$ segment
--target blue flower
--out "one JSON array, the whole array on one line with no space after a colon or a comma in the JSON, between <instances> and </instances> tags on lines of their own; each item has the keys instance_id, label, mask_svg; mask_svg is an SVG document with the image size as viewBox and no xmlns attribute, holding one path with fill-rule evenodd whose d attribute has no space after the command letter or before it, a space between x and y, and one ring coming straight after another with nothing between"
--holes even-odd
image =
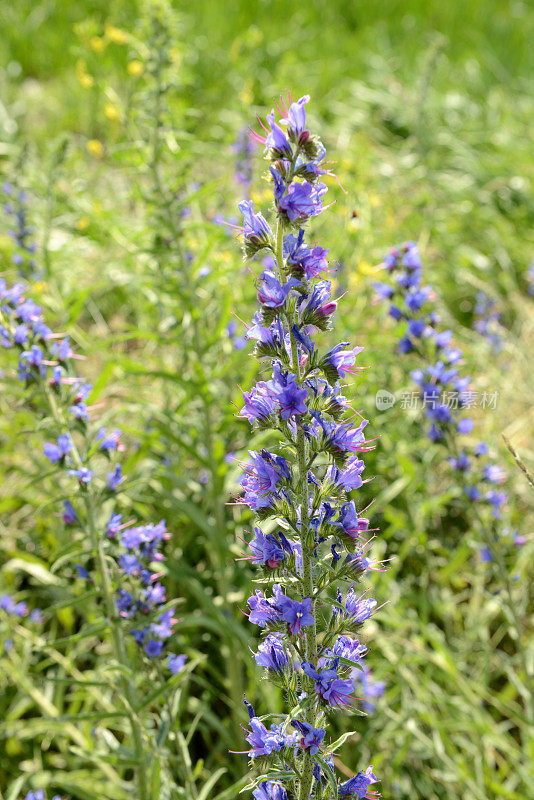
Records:
<instances>
[{"instance_id":1,"label":"blue flower","mask_svg":"<svg viewBox=\"0 0 534 800\"><path fill-rule=\"evenodd\" d=\"M305 130L306 120L306 113L305 106L310 100L310 95L305 95L297 101L291 104L285 118L281 120L283 123L287 124L289 136L297 141Z\"/></svg>"},{"instance_id":2,"label":"blue flower","mask_svg":"<svg viewBox=\"0 0 534 800\"><path fill-rule=\"evenodd\" d=\"M277 726L273 724L269 730L257 717L252 717L250 720L251 731L245 740L251 745L248 755L253 758L277 752L287 745L294 742L294 738L292 739L282 732L282 726Z\"/></svg>"},{"instance_id":3,"label":"blue flower","mask_svg":"<svg viewBox=\"0 0 534 800\"><path fill-rule=\"evenodd\" d=\"M157 641L152 639L148 639L143 646L143 650L149 658L154 658L160 656L162 651L163 645L162 641Z\"/></svg>"},{"instance_id":4,"label":"blue flower","mask_svg":"<svg viewBox=\"0 0 534 800\"><path fill-rule=\"evenodd\" d=\"M250 201L244 201L238 206L244 218L243 231L245 250L246 255L252 255L259 250L270 245L272 234L270 227L262 214L253 212L253 203Z\"/></svg>"},{"instance_id":5,"label":"blue flower","mask_svg":"<svg viewBox=\"0 0 534 800\"><path fill-rule=\"evenodd\" d=\"M311 609L312 603L311 598L304 598L301 602L293 600L286 596L280 594L281 602L277 598L277 605L281 610L282 619L287 622L291 635L300 634L303 627L313 625L315 620L311 613Z\"/></svg>"},{"instance_id":6,"label":"blue flower","mask_svg":"<svg viewBox=\"0 0 534 800\"><path fill-rule=\"evenodd\" d=\"M184 667L187 660L187 656L183 655L177 655L173 653L168 653L167 659L167 663L170 670L173 675L176 675L183 670Z\"/></svg>"},{"instance_id":7,"label":"blue flower","mask_svg":"<svg viewBox=\"0 0 534 800\"><path fill-rule=\"evenodd\" d=\"M326 185L322 183L312 184L307 181L300 183L292 183L288 188L286 193L278 199L278 208L285 213L291 222L301 222L313 216L320 214L323 210L322 199L327 190ZM277 172L272 167L271 172Z\"/></svg>"},{"instance_id":8,"label":"blue flower","mask_svg":"<svg viewBox=\"0 0 534 800\"><path fill-rule=\"evenodd\" d=\"M67 434L61 434L57 440L57 444L45 443L44 448L44 454L53 464L63 460L68 453L72 450L73 445L69 435Z\"/></svg>"},{"instance_id":9,"label":"blue flower","mask_svg":"<svg viewBox=\"0 0 534 800\"><path fill-rule=\"evenodd\" d=\"M245 403L240 412L252 423L256 420L266 420L275 409L276 405L274 401L267 391L265 383L261 383L253 387L251 391L242 393Z\"/></svg>"},{"instance_id":10,"label":"blue flower","mask_svg":"<svg viewBox=\"0 0 534 800\"><path fill-rule=\"evenodd\" d=\"M271 114L267 115L267 120L270 126L270 132L267 136L265 142L266 149L270 149L274 151L275 157L291 156L292 152L292 148L284 132L275 121L274 109Z\"/></svg>"},{"instance_id":11,"label":"blue flower","mask_svg":"<svg viewBox=\"0 0 534 800\"><path fill-rule=\"evenodd\" d=\"M73 507L67 499L63 504L63 508L62 519L66 525L74 525L78 518L76 513Z\"/></svg>"},{"instance_id":12,"label":"blue flower","mask_svg":"<svg viewBox=\"0 0 534 800\"><path fill-rule=\"evenodd\" d=\"M107 450L105 451L116 450L118 447L121 431L117 428L107 435L106 428L101 428L97 433L96 438L99 443L100 450Z\"/></svg>"},{"instance_id":13,"label":"blue flower","mask_svg":"<svg viewBox=\"0 0 534 800\"><path fill-rule=\"evenodd\" d=\"M270 781L264 781L254 790L253 795L254 800L288 800L288 796L286 790L281 784Z\"/></svg>"},{"instance_id":14,"label":"blue flower","mask_svg":"<svg viewBox=\"0 0 534 800\"><path fill-rule=\"evenodd\" d=\"M258 651L254 656L257 664L278 673L282 673L289 662L289 658L285 649L282 636L279 634L269 634L258 647Z\"/></svg>"},{"instance_id":15,"label":"blue flower","mask_svg":"<svg viewBox=\"0 0 534 800\"><path fill-rule=\"evenodd\" d=\"M107 487L112 491L116 490L121 483L125 480L124 476L122 474L122 468L120 464L116 464L114 468L111 472L107 474Z\"/></svg>"},{"instance_id":16,"label":"blue flower","mask_svg":"<svg viewBox=\"0 0 534 800\"><path fill-rule=\"evenodd\" d=\"M261 304L268 308L275 309L283 306L291 289L300 284L295 278L291 278L282 286L273 273L269 271L265 271L262 275L263 284L258 291L258 299Z\"/></svg>"},{"instance_id":17,"label":"blue flower","mask_svg":"<svg viewBox=\"0 0 534 800\"><path fill-rule=\"evenodd\" d=\"M265 564L273 569L278 567L282 561L287 557L281 544L273 534L269 534L265 535L259 527L254 527L255 536L251 541L249 545L253 554L252 563L259 564Z\"/></svg>"},{"instance_id":18,"label":"blue flower","mask_svg":"<svg viewBox=\"0 0 534 800\"><path fill-rule=\"evenodd\" d=\"M353 681L339 678L337 671L337 658L330 668L316 670L309 663L303 662L302 668L306 675L314 680L317 693L323 699L332 707L341 707L350 705L352 701L353 687Z\"/></svg>"},{"instance_id":19,"label":"blue flower","mask_svg":"<svg viewBox=\"0 0 534 800\"><path fill-rule=\"evenodd\" d=\"M291 724L301 733L300 745L302 749L309 750L310 755L315 755L319 752L321 745L326 733L325 729L319 728L315 728L307 722L296 720L292 720Z\"/></svg>"},{"instance_id":20,"label":"blue flower","mask_svg":"<svg viewBox=\"0 0 534 800\"><path fill-rule=\"evenodd\" d=\"M69 470L68 474L72 476L77 478L80 485L88 485L92 480L94 476L94 472L86 467L81 467L77 469L73 469Z\"/></svg>"},{"instance_id":21,"label":"blue flower","mask_svg":"<svg viewBox=\"0 0 534 800\"><path fill-rule=\"evenodd\" d=\"M339 789L340 797L354 797L360 800L368 797L367 791L369 786L378 781L378 778L372 773L372 764L364 772L360 772L355 776L349 780L339 785Z\"/></svg>"}]
</instances>

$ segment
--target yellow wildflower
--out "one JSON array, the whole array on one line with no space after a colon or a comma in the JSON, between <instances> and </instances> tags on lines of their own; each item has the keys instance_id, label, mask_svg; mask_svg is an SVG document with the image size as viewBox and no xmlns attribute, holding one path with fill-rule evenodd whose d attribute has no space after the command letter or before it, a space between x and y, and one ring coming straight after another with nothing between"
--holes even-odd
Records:
<instances>
[{"instance_id":1,"label":"yellow wildflower","mask_svg":"<svg viewBox=\"0 0 534 800\"><path fill-rule=\"evenodd\" d=\"M104 146L99 140L95 139L91 139L86 143L86 148L89 154L98 159L102 159L104 155Z\"/></svg>"},{"instance_id":2,"label":"yellow wildflower","mask_svg":"<svg viewBox=\"0 0 534 800\"><path fill-rule=\"evenodd\" d=\"M142 62L138 60L131 60L127 65L127 70L130 75L134 77L138 77L142 74L144 70L144 66Z\"/></svg>"}]
</instances>

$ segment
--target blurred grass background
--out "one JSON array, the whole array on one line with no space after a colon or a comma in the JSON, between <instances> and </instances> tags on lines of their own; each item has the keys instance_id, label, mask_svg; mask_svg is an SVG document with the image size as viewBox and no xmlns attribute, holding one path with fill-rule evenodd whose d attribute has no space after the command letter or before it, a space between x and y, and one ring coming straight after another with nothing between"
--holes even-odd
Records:
<instances>
[{"instance_id":1,"label":"blurred grass background","mask_svg":"<svg viewBox=\"0 0 534 800\"><path fill-rule=\"evenodd\" d=\"M238 560L247 516L226 504L236 489L237 467L227 456L251 446L246 426L232 416L238 385L249 386L256 366L225 332L233 310L247 320L254 309L254 286L242 267L237 242L211 220L235 217L241 189L235 183L231 145L239 129L265 113L282 90L311 95L310 120L324 140L346 195L331 181L329 194L337 202L313 227L338 262L338 283L352 290L341 305L334 336L365 345L369 371L354 391L380 440L366 471L377 478L363 490L381 528L375 555L394 558L389 571L377 576L372 589L380 602L391 600L368 630L372 671L388 688L374 715L356 720L361 734L344 748L340 769L349 771L374 763L385 797L428 800L517 800L534 796L528 767L532 735L525 722L519 652L532 639L531 542L509 560L523 626L516 639L505 617L491 568L479 562L470 512L423 432L423 421L399 408L377 413L373 401L378 388L398 393L410 387L409 362L399 362L391 326L371 303L375 266L391 245L408 238L419 240L429 280L437 289L440 312L462 346L477 389L499 390L498 411L479 415L477 427L508 467L511 522L527 536L533 524L528 488L499 443L503 430L532 464L532 300L528 294L527 268L533 257L533 9L525 2L294 2L175 3L157 172L167 188L164 203L154 185L156 78L151 70L163 45L149 20L157 3L22 1L0 7L0 153L2 173L29 191L40 250L50 266L35 290L58 330L71 330L100 398L107 397L113 423L125 429L132 446L126 469L135 477L131 509L148 516L165 516L174 535L169 551L168 578L174 595L184 597L183 631L189 648L207 656L184 703L183 728L200 714L190 745L197 780L224 766L213 798L241 776L245 763L227 752L241 747L242 691L268 709L281 700L257 675L247 650L254 634L238 610L250 592L252 571ZM26 413L16 405L16 386L7 380L0 399L6 478L0 491L4 583L46 605L55 589L5 567L13 556L30 553L46 566L68 532L58 532L46 506L47 488L25 456ZM6 793L20 777L62 790L68 773L73 798L101 785L72 748L67 729L44 743L36 722L44 709L28 700L25 673L15 681L12 669L4 684L0 789ZM496 301L506 327L506 347L498 357L472 329L475 295L481 289ZM268 196L258 153L252 196L261 204ZM52 693L29 651L23 667L44 692ZM81 622L65 610L55 623L55 633L70 634ZM54 703L68 715L70 700L53 692ZM0 247L8 260L11 246L4 235ZM64 159L57 159L65 138L69 141Z\"/></svg>"}]
</instances>

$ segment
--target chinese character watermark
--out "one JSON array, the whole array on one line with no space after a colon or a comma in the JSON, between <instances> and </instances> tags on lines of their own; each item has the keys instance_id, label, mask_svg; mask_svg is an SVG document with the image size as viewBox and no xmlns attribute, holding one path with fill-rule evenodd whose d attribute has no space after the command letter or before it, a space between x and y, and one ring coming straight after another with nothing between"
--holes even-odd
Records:
<instances>
[{"instance_id":1,"label":"chinese character watermark","mask_svg":"<svg viewBox=\"0 0 534 800\"><path fill-rule=\"evenodd\" d=\"M416 391L405 391L400 394L400 409L408 410L445 408L451 410L479 408L483 410L496 410L498 401L498 391L493 392L485 391L456 391L448 390L441 393L437 389L422 392ZM396 403L397 399L392 393L383 389L377 391L375 399L376 408L381 411L390 409Z\"/></svg>"}]
</instances>

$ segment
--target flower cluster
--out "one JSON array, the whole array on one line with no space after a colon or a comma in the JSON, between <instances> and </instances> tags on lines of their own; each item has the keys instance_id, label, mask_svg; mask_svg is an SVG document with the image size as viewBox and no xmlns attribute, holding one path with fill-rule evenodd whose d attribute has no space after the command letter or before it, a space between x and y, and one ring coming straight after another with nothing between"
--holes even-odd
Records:
<instances>
[{"instance_id":1,"label":"flower cluster","mask_svg":"<svg viewBox=\"0 0 534 800\"><path fill-rule=\"evenodd\" d=\"M173 632L173 607L167 604L164 587L161 582L162 542L168 537L164 523L135 526L130 522L122 523L122 515L116 508L118 490L124 480L121 464L113 459L120 447L120 430L90 429L91 410L87 403L92 387L74 372L74 365L78 357L68 339L55 336L45 323L41 308L28 296L22 283L9 287L0 279L0 337L3 348L18 351L18 375L21 382L31 391L41 390L51 412L50 428L55 435L43 445L43 454L48 462L64 472L71 481L71 492L79 491L74 504L69 500L64 501L62 515L65 525L84 530L95 550L100 549L106 560L110 554L114 557L121 580L110 600L114 605L113 613L128 622L130 633L149 658L162 654ZM2 608L10 613L26 617L27 609L23 603L15 603L8 597L2 599ZM88 554L88 565L76 564L76 572L81 579L92 580L88 567L92 556ZM182 658L167 652L169 669L174 672ZM106 517L101 514L110 507Z\"/></svg>"},{"instance_id":2,"label":"flower cluster","mask_svg":"<svg viewBox=\"0 0 534 800\"><path fill-rule=\"evenodd\" d=\"M22 276L29 277L34 275L36 264L34 256L37 248L33 238L34 228L29 225L27 217L27 193L21 190L17 190L11 183L3 183L2 192L5 196L4 211L8 217L12 218L14 226L9 233L15 245L15 249L12 256L12 261Z\"/></svg>"},{"instance_id":3,"label":"flower cluster","mask_svg":"<svg viewBox=\"0 0 534 800\"><path fill-rule=\"evenodd\" d=\"M256 148L250 136L247 128L244 128L239 131L235 141L231 147L235 156L235 179L240 185L247 196L249 195L253 176L253 159Z\"/></svg>"},{"instance_id":4,"label":"flower cluster","mask_svg":"<svg viewBox=\"0 0 534 800\"><path fill-rule=\"evenodd\" d=\"M475 306L474 310L475 318L473 325L474 329L489 342L492 349L495 353L499 353L503 349L504 335L504 328L500 314L496 309L496 301L488 297L483 291L477 293Z\"/></svg>"},{"instance_id":5,"label":"flower cluster","mask_svg":"<svg viewBox=\"0 0 534 800\"><path fill-rule=\"evenodd\" d=\"M446 446L449 453L449 461L454 470L462 476L466 493L471 500L488 505L495 517L499 517L508 495L500 488L506 477L502 469L489 458L489 449L484 441L469 447L458 438L473 431L474 421L463 413L470 407L471 391L471 378L461 372L463 352L452 343L452 330L442 330L434 305L435 297L431 286L423 285L421 260L416 243L407 242L389 251L382 264L392 278L392 283L375 283L374 287L379 298L389 303L389 314L402 327L397 347L400 353L418 355L423 366L411 372L412 378L419 389L426 415L430 422L428 433L429 438Z\"/></svg>"},{"instance_id":6,"label":"flower cluster","mask_svg":"<svg viewBox=\"0 0 534 800\"><path fill-rule=\"evenodd\" d=\"M307 96L278 108L283 118L277 122L274 110L268 117L264 135L254 134L255 140L263 144L272 180L276 221L275 230L249 200L239 204L244 220L241 230L245 259L261 258L265 268L258 283L259 309L244 336L255 344L255 356L270 366L270 376L244 393L241 413L255 430L272 431L272 446L250 451L243 469L241 500L259 519L250 542L248 559L260 569L269 588L255 591L248 599L248 618L265 633L254 659L282 689L290 707L283 720L268 725L245 700L250 719L248 755L265 771L251 784L255 800L285 800L296 798L379 797L370 787L378 781L370 767L344 783L335 775L333 757L338 745L328 740L326 725L330 709L349 709L354 706L355 673L361 671L367 649L355 635L376 608L376 600L356 593L353 586L367 571L380 568L369 559L369 520L351 492L363 486L364 463L359 454L374 447L363 435L368 422L350 408L339 383L348 373L361 373L355 362L362 349L345 342L321 353L313 336L329 328L337 305L332 282L322 277L328 265L326 248L305 242L304 224L322 211L326 185L318 179L328 173L322 166L326 150L306 127Z\"/></svg>"}]
</instances>

